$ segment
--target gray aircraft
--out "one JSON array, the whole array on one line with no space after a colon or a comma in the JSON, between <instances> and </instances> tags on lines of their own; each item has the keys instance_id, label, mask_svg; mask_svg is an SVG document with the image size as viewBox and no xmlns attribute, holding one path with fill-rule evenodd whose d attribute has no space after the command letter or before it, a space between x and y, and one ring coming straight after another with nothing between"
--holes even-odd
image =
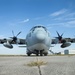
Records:
<instances>
[{"instance_id":1,"label":"gray aircraft","mask_svg":"<svg viewBox=\"0 0 75 75\"><path fill-rule=\"evenodd\" d=\"M21 39L16 37L22 32L20 32L15 36L14 37L14 33L12 30L13 37L10 37L10 39L5 39L7 38L1 39L0 40L0 44L3 44L5 47L13 49L11 48L13 48L13 44L25 45L27 46L19 46L21 47L25 47L28 49L26 51L28 56L30 56L32 54L36 54L36 56L40 55L41 56L45 55L46 57L48 53L49 48L50 50L51 44L53 44L62 43L61 47L63 48L67 47L71 45L71 42L75 42L75 38L62 38L63 33L62 35L59 35L59 33L57 31L58 37L56 37L53 39L52 39L50 34L48 30L47 31L46 27L42 26L36 26L32 28L29 32L26 37L26 39Z\"/></svg>"}]
</instances>

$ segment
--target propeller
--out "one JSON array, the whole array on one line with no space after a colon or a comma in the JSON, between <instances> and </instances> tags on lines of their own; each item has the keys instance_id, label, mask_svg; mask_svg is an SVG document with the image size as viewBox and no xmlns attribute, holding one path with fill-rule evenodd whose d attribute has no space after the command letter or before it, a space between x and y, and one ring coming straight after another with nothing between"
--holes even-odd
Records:
<instances>
[{"instance_id":1,"label":"propeller","mask_svg":"<svg viewBox=\"0 0 75 75\"><path fill-rule=\"evenodd\" d=\"M58 36L59 37L55 37L58 38L59 41L63 40L62 39L62 37L64 33L63 33L60 35L56 30L56 32Z\"/></svg>"},{"instance_id":2,"label":"propeller","mask_svg":"<svg viewBox=\"0 0 75 75\"><path fill-rule=\"evenodd\" d=\"M16 42L17 40L17 36L22 32L20 31L15 37L13 29L12 31L13 37L9 37L13 39L12 40L11 42Z\"/></svg>"}]
</instances>

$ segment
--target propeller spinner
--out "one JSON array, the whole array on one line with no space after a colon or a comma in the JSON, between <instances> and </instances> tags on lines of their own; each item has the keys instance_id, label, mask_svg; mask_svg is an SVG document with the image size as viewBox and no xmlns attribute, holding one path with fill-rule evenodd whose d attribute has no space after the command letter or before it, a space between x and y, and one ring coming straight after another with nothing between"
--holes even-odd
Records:
<instances>
[{"instance_id":1,"label":"propeller spinner","mask_svg":"<svg viewBox=\"0 0 75 75\"><path fill-rule=\"evenodd\" d=\"M13 29L12 31L13 37L9 37L12 38L12 42L16 42L17 40L17 36L22 32L20 31L15 37Z\"/></svg>"}]
</instances>

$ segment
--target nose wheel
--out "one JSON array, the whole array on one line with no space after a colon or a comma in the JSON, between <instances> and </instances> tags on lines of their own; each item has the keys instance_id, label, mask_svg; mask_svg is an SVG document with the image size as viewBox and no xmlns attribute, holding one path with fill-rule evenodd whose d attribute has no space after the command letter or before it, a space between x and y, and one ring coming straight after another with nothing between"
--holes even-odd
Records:
<instances>
[{"instance_id":1,"label":"nose wheel","mask_svg":"<svg viewBox=\"0 0 75 75\"><path fill-rule=\"evenodd\" d=\"M40 51L40 56L43 56L43 50Z\"/></svg>"}]
</instances>

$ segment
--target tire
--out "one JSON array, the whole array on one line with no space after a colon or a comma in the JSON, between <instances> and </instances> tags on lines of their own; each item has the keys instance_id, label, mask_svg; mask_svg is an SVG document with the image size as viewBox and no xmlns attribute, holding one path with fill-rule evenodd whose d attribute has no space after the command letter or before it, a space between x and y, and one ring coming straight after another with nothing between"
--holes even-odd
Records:
<instances>
[{"instance_id":1,"label":"tire","mask_svg":"<svg viewBox=\"0 0 75 75\"><path fill-rule=\"evenodd\" d=\"M30 56L32 54L29 53L26 55Z\"/></svg>"}]
</instances>

